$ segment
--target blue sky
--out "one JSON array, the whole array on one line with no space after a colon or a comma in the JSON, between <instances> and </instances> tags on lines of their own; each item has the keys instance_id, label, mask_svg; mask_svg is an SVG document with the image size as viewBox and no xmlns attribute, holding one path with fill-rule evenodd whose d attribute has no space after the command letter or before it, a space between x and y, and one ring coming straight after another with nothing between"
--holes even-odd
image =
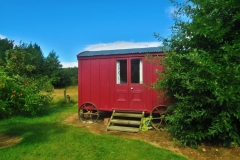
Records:
<instances>
[{"instance_id":1,"label":"blue sky","mask_svg":"<svg viewBox=\"0 0 240 160\"><path fill-rule=\"evenodd\" d=\"M59 57L60 62L62 63L64 67L70 67L78 65L76 55L80 52L86 50L100 50L111 49L136 48L157 46L161 45L153 35L154 32L158 33L162 36L166 37L171 34L170 28L173 24L171 14L173 7L169 0L0 0L1 15L0 28L0 38L7 38L13 40L17 43L20 41L27 43L37 43L41 48L46 57L53 49Z\"/></svg>"}]
</instances>

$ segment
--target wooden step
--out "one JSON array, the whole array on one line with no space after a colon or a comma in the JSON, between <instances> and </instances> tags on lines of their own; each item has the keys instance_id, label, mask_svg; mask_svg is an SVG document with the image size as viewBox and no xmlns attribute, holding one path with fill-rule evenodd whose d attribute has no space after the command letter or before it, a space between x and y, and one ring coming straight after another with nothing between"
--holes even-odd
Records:
<instances>
[{"instance_id":1,"label":"wooden step","mask_svg":"<svg viewBox=\"0 0 240 160\"><path fill-rule=\"evenodd\" d=\"M139 132L139 128L130 127L118 126L110 126L106 128L108 129L106 130L119 131L134 132Z\"/></svg>"},{"instance_id":2,"label":"wooden step","mask_svg":"<svg viewBox=\"0 0 240 160\"><path fill-rule=\"evenodd\" d=\"M110 123L117 124L131 125L138 125L139 126L141 122L141 121L130 120L116 119L112 119L111 118Z\"/></svg>"},{"instance_id":3,"label":"wooden step","mask_svg":"<svg viewBox=\"0 0 240 160\"><path fill-rule=\"evenodd\" d=\"M114 110L111 117L109 122L107 126L107 131L118 131L135 132L139 132L141 129L142 118L144 117L144 112L140 112L126 111L119 111Z\"/></svg>"},{"instance_id":4,"label":"wooden step","mask_svg":"<svg viewBox=\"0 0 240 160\"><path fill-rule=\"evenodd\" d=\"M135 113L120 113L116 112L112 115L115 117L117 116L120 117L127 117L138 118L142 118L142 114L140 113L141 114Z\"/></svg>"}]
</instances>

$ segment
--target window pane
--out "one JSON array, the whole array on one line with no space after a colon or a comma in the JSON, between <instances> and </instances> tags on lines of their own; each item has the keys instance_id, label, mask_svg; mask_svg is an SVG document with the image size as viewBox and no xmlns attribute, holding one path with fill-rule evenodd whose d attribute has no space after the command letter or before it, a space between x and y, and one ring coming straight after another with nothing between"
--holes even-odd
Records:
<instances>
[{"instance_id":1,"label":"window pane","mask_svg":"<svg viewBox=\"0 0 240 160\"><path fill-rule=\"evenodd\" d=\"M117 73L116 78L117 82L115 83L120 84L126 84L127 82L127 60L118 60L116 63L116 75Z\"/></svg>"},{"instance_id":2,"label":"window pane","mask_svg":"<svg viewBox=\"0 0 240 160\"><path fill-rule=\"evenodd\" d=\"M131 62L131 83L142 83L142 64L141 59L132 59Z\"/></svg>"}]
</instances>

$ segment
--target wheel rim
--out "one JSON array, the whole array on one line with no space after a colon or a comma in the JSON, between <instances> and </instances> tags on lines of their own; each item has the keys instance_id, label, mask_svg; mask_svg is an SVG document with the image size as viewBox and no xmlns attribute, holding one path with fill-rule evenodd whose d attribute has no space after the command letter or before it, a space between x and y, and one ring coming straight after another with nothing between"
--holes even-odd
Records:
<instances>
[{"instance_id":1,"label":"wheel rim","mask_svg":"<svg viewBox=\"0 0 240 160\"><path fill-rule=\"evenodd\" d=\"M79 107L78 111L78 115L80 120L85 123L93 123L97 122L99 116L99 112L98 108L95 104L88 102L87 102L83 104Z\"/></svg>"},{"instance_id":2,"label":"wheel rim","mask_svg":"<svg viewBox=\"0 0 240 160\"><path fill-rule=\"evenodd\" d=\"M152 116L151 124L153 128L155 128L157 130L165 130L166 126L167 122L166 124L165 118L166 112L167 107L165 106L158 106L154 108L153 108L150 114L150 116Z\"/></svg>"}]
</instances>

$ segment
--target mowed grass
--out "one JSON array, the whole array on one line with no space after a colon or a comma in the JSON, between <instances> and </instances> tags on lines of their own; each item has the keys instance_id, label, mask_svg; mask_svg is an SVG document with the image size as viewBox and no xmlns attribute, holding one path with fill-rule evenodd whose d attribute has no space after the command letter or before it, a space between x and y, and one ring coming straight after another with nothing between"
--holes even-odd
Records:
<instances>
[{"instance_id":1,"label":"mowed grass","mask_svg":"<svg viewBox=\"0 0 240 160\"><path fill-rule=\"evenodd\" d=\"M90 132L85 129L64 123L64 120L69 116L77 112L77 108L76 104L71 106L60 106L56 105L46 108L42 114L34 118L24 117L15 117L0 121L0 134L1 134L23 138L20 142L12 146L0 149L0 160L37 159L53 159L64 160L68 159L85 160L107 160L111 159L116 160L148 160L146 159L159 160L163 159L170 160L180 160L185 158L167 150L161 149L142 141L123 138L121 137L109 135L98 135ZM63 92L60 93L63 97ZM74 93L69 94L70 95Z\"/></svg>"}]
</instances>

